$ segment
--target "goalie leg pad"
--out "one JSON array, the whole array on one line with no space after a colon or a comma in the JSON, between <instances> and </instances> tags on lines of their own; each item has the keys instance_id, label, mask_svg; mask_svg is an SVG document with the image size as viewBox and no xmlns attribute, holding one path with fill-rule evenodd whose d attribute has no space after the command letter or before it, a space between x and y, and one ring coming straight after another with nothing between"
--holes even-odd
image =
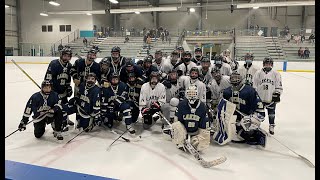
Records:
<instances>
[{"instance_id":1,"label":"goalie leg pad","mask_svg":"<svg viewBox=\"0 0 320 180\"><path fill-rule=\"evenodd\" d=\"M183 145L186 139L187 133L186 129L183 124L179 121L175 122L172 125L173 130L172 135L172 142L176 144L177 145Z\"/></svg>"},{"instance_id":2,"label":"goalie leg pad","mask_svg":"<svg viewBox=\"0 0 320 180\"><path fill-rule=\"evenodd\" d=\"M199 151L201 151L209 147L210 143L210 131L204 129L200 129L199 127L199 134L192 137L191 140L191 144Z\"/></svg>"}]
</instances>

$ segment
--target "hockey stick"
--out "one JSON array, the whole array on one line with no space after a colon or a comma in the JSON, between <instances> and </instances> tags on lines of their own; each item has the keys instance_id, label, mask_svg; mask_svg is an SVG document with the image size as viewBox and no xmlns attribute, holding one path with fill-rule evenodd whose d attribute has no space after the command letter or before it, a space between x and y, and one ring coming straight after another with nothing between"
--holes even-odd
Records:
<instances>
[{"instance_id":1,"label":"hockey stick","mask_svg":"<svg viewBox=\"0 0 320 180\"><path fill-rule=\"evenodd\" d=\"M295 154L302 160L310 166L310 167L315 168L315 165L309 160L305 157L297 153L293 150L291 149L287 146L281 142L273 136L272 136L268 134L268 136L273 138L274 139L280 144L285 147L289 150ZM243 116L247 116L247 115L236 109L236 110L239 114Z\"/></svg>"},{"instance_id":2,"label":"hockey stick","mask_svg":"<svg viewBox=\"0 0 320 180\"><path fill-rule=\"evenodd\" d=\"M64 147L74 139L88 129L92 127L90 126L94 125L92 123L91 125L84 129L72 138L68 141L67 141L63 147Z\"/></svg>"},{"instance_id":3,"label":"hockey stick","mask_svg":"<svg viewBox=\"0 0 320 180\"><path fill-rule=\"evenodd\" d=\"M6 138L10 136L20 130L19 127L18 129L6 136L4 137ZM30 121L25 125L27 125L34 121L36 119L34 119Z\"/></svg>"},{"instance_id":4,"label":"hockey stick","mask_svg":"<svg viewBox=\"0 0 320 180\"><path fill-rule=\"evenodd\" d=\"M204 160L196 149L192 146L190 142L186 139L184 143L184 147L192 154L195 159L199 162L201 166L205 168L209 168L213 166L216 166L225 162L228 159L224 156L223 156L212 161L208 161ZM167 123L170 127L172 130L172 125L167 119L161 112L157 112Z\"/></svg>"},{"instance_id":5,"label":"hockey stick","mask_svg":"<svg viewBox=\"0 0 320 180\"><path fill-rule=\"evenodd\" d=\"M16 62L12 59L11 61L25 74L34 84L38 86L39 89L41 89L41 87L28 75Z\"/></svg>"}]
</instances>

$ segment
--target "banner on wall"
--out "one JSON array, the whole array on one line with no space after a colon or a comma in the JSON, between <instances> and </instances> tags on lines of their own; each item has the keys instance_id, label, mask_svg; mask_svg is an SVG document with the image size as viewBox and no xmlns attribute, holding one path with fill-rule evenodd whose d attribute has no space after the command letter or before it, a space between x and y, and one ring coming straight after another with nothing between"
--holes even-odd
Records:
<instances>
[{"instance_id":1,"label":"banner on wall","mask_svg":"<svg viewBox=\"0 0 320 180\"><path fill-rule=\"evenodd\" d=\"M96 37L94 36L95 32L94 30L93 30L80 30L80 37Z\"/></svg>"}]
</instances>

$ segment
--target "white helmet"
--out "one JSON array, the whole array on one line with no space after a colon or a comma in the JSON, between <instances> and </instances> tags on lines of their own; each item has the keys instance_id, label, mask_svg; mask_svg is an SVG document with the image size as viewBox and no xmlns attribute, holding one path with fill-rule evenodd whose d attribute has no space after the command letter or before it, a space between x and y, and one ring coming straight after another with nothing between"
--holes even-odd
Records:
<instances>
[{"instance_id":1,"label":"white helmet","mask_svg":"<svg viewBox=\"0 0 320 180\"><path fill-rule=\"evenodd\" d=\"M186 90L185 95L191 105L195 104L196 102L199 98L198 97L198 93L197 86L195 85L190 85Z\"/></svg>"}]
</instances>

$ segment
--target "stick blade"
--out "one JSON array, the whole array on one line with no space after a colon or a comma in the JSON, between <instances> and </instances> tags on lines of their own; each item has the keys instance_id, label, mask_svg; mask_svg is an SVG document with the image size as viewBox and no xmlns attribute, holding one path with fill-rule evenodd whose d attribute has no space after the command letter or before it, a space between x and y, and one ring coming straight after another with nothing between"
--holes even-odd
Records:
<instances>
[{"instance_id":1,"label":"stick blade","mask_svg":"<svg viewBox=\"0 0 320 180\"><path fill-rule=\"evenodd\" d=\"M204 168L208 168L219 165L225 162L225 161L228 159L224 156L221 157L216 159L212 161L201 161L200 163Z\"/></svg>"},{"instance_id":2,"label":"stick blade","mask_svg":"<svg viewBox=\"0 0 320 180\"><path fill-rule=\"evenodd\" d=\"M303 156L301 155L298 156L301 158L305 163L306 161L306 165L307 163L311 168L315 168L315 165L309 160Z\"/></svg>"}]
</instances>

